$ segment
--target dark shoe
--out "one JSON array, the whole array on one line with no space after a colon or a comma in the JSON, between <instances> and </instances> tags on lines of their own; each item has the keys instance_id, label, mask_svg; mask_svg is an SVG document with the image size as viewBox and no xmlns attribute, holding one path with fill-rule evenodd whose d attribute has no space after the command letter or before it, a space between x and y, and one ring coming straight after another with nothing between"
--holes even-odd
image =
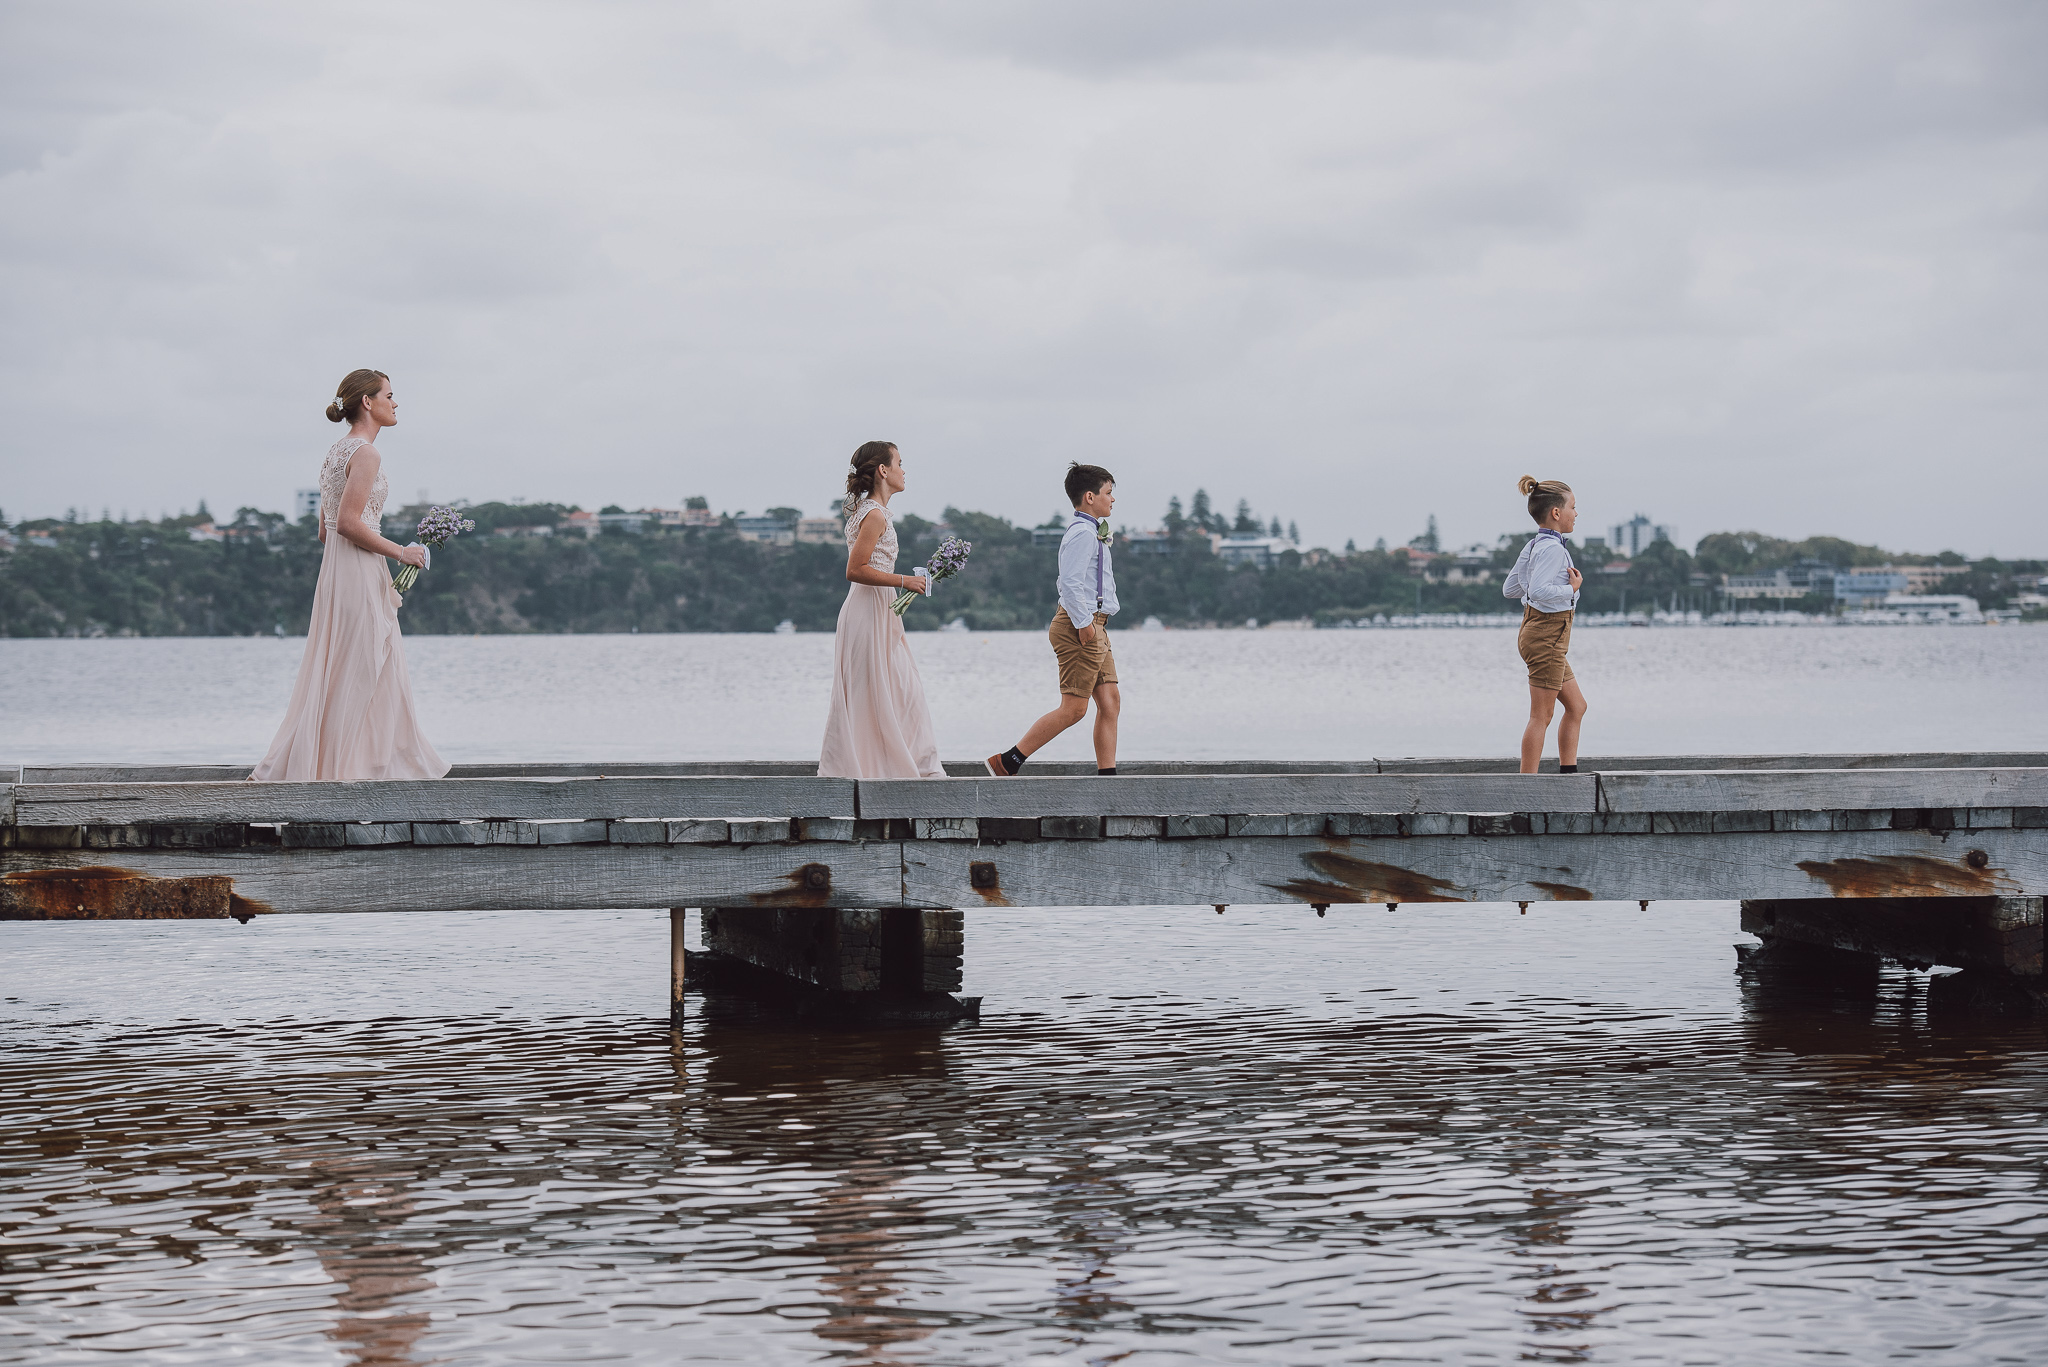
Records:
<instances>
[{"instance_id":1,"label":"dark shoe","mask_svg":"<svg viewBox=\"0 0 2048 1367\"><path fill-rule=\"evenodd\" d=\"M989 756L984 762L990 776L1003 777L1014 776L1014 771L1009 768L1005 756L1001 754Z\"/></svg>"}]
</instances>

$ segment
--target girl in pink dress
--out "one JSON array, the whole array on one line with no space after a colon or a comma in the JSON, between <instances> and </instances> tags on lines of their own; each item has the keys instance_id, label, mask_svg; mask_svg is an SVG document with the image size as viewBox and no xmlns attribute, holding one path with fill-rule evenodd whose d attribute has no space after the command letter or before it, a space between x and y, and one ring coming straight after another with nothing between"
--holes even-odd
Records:
<instances>
[{"instance_id":1,"label":"girl in pink dress","mask_svg":"<svg viewBox=\"0 0 2048 1367\"><path fill-rule=\"evenodd\" d=\"M329 448L320 476L320 533L324 548L303 658L285 718L267 754L249 777L259 781L359 780L440 778L450 769L421 733L414 712L397 615L401 599L392 584L385 558L423 567L427 552L420 546L399 547L377 531L388 487L373 437L398 421L388 376L373 370L355 370L345 378L326 414L331 422L350 422L349 434Z\"/></svg>"},{"instance_id":2,"label":"girl in pink dress","mask_svg":"<svg viewBox=\"0 0 2048 1367\"><path fill-rule=\"evenodd\" d=\"M820 776L858 778L944 777L928 707L901 619L890 608L901 590L930 591L926 577L894 573L898 544L887 503L907 482L899 450L889 442L867 442L855 452L847 481L848 496L843 507L849 554L846 576L852 584L839 616L835 640L833 692L819 768Z\"/></svg>"}]
</instances>

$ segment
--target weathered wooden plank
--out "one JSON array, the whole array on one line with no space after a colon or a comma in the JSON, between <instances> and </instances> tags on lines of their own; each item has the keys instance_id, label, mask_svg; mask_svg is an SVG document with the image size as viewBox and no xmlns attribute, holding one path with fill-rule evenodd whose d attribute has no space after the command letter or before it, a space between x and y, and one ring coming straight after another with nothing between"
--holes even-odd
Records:
<instances>
[{"instance_id":1,"label":"weathered wooden plank","mask_svg":"<svg viewBox=\"0 0 2048 1367\"><path fill-rule=\"evenodd\" d=\"M19 824L26 826L160 822L290 822L596 819L637 817L800 816L854 817L855 784L845 779L708 777L600 779L457 779L347 783L29 784L15 788Z\"/></svg>"},{"instance_id":2,"label":"weathered wooden plank","mask_svg":"<svg viewBox=\"0 0 2048 1367\"><path fill-rule=\"evenodd\" d=\"M86 827L74 826L9 826L0 828L0 850L31 850L69 848L80 848L83 844Z\"/></svg>"},{"instance_id":3,"label":"weathered wooden plank","mask_svg":"<svg viewBox=\"0 0 2048 1367\"><path fill-rule=\"evenodd\" d=\"M1421 839L1374 837L1247 837L1182 840L1050 840L994 845L944 841L721 845L403 846L309 850L262 848L123 851L120 868L151 877L229 876L255 910L355 910L729 905L958 907L1465 900L1709 900L1767 897L2040 896L2048 893L2048 840L2035 830L1998 829L1969 833L1913 829L1637 836L1531 835ZM107 864L106 851L9 851L0 861L10 878Z\"/></svg>"},{"instance_id":4,"label":"weathered wooden plank","mask_svg":"<svg viewBox=\"0 0 2048 1367\"><path fill-rule=\"evenodd\" d=\"M1751 897L2019 896L2048 891L2048 842L2016 831L1988 831L1944 842L1938 833L1913 831L1647 835L1623 839L1544 835L1480 839L1309 839L1235 838L1161 842L1027 843L977 849L926 841L904 846L906 902L920 907L1101 906L1374 902L1604 900L1729 900Z\"/></svg>"},{"instance_id":5,"label":"weathered wooden plank","mask_svg":"<svg viewBox=\"0 0 2048 1367\"><path fill-rule=\"evenodd\" d=\"M1905 752L1881 753L1757 755L1652 755L1580 757L1581 771L1603 773L1707 770L1711 771L1972 768L2023 768L2048 767L2048 752ZM1511 757L1402 757L1379 759L1378 772L1460 774L1516 772L1520 761ZM1556 760L1544 760L1544 772L1555 772Z\"/></svg>"},{"instance_id":6,"label":"weathered wooden plank","mask_svg":"<svg viewBox=\"0 0 2048 1367\"><path fill-rule=\"evenodd\" d=\"M246 779L253 769L250 764L230 765L199 764L128 765L77 764L73 765L24 765L19 782L39 784L62 783L157 783L234 782Z\"/></svg>"},{"instance_id":7,"label":"weathered wooden plank","mask_svg":"<svg viewBox=\"0 0 2048 1367\"><path fill-rule=\"evenodd\" d=\"M113 850L151 847L154 843L151 827L145 824L124 826L93 826L82 828L82 847L92 849Z\"/></svg>"},{"instance_id":8,"label":"weathered wooden plank","mask_svg":"<svg viewBox=\"0 0 2048 1367\"><path fill-rule=\"evenodd\" d=\"M861 780L860 814L867 818L936 816L1017 817L1200 814L1257 812L1278 813L1472 811L1594 811L1596 784L1594 776L1490 775L1285 775L1080 778L1016 778Z\"/></svg>"},{"instance_id":9,"label":"weathered wooden plank","mask_svg":"<svg viewBox=\"0 0 2048 1367\"><path fill-rule=\"evenodd\" d=\"M456 764L451 767L446 779L516 778L733 777L814 777L818 768L815 761L600 761L592 762L521 762ZM145 765L71 764L23 766L21 781L37 783L177 783L244 780L252 773L250 764L179 764Z\"/></svg>"},{"instance_id":10,"label":"weathered wooden plank","mask_svg":"<svg viewBox=\"0 0 2048 1367\"><path fill-rule=\"evenodd\" d=\"M594 778L694 777L803 778L817 776L817 761L597 761L593 762L519 762L452 765L447 778L477 779L490 778Z\"/></svg>"},{"instance_id":11,"label":"weathered wooden plank","mask_svg":"<svg viewBox=\"0 0 2048 1367\"><path fill-rule=\"evenodd\" d=\"M606 843L609 837L609 822L602 820L584 820L537 823L538 843L542 845L556 845Z\"/></svg>"},{"instance_id":12,"label":"weathered wooden plank","mask_svg":"<svg viewBox=\"0 0 2048 1367\"><path fill-rule=\"evenodd\" d=\"M1860 810L1890 808L2008 807L2048 803L2048 768L1987 768L1749 772L1717 771L1603 774L1599 777L1601 810L1613 812L1731 812L1751 810Z\"/></svg>"},{"instance_id":13,"label":"weathered wooden plank","mask_svg":"<svg viewBox=\"0 0 2048 1367\"><path fill-rule=\"evenodd\" d=\"M420 847L479 846L508 845L531 846L539 844L539 825L526 821L470 821L466 822L413 822L413 844Z\"/></svg>"},{"instance_id":14,"label":"weathered wooden plank","mask_svg":"<svg viewBox=\"0 0 2048 1367\"><path fill-rule=\"evenodd\" d=\"M897 843L834 843L810 845L498 845L310 850L123 851L115 874L157 878L225 876L254 912L323 912L434 910L555 910L682 906L902 906L901 857ZM4 879L66 876L61 872L111 864L105 852L74 850L0 855Z\"/></svg>"},{"instance_id":15,"label":"weathered wooden plank","mask_svg":"<svg viewBox=\"0 0 2048 1367\"><path fill-rule=\"evenodd\" d=\"M1325 775L1373 774L1380 771L1377 760L1161 760L1119 759L1119 776L1169 777L1173 776L1318 774ZM1097 777L1097 768L1093 760L1077 761L1032 760L1026 775L1033 777ZM985 778L989 775L983 760L944 761L941 768L952 778Z\"/></svg>"},{"instance_id":16,"label":"weathered wooden plank","mask_svg":"<svg viewBox=\"0 0 2048 1367\"><path fill-rule=\"evenodd\" d=\"M123 868L89 865L71 868L10 873L0 878L0 920L145 919L224 918L236 912L231 879L216 873L172 878L153 877Z\"/></svg>"},{"instance_id":17,"label":"weathered wooden plank","mask_svg":"<svg viewBox=\"0 0 2048 1367\"><path fill-rule=\"evenodd\" d=\"M1595 772L1992 768L2048 768L2048 752L1921 752L1764 755L1643 755L1582 757L1581 768ZM1386 757L1351 760L1122 760L1119 776L1422 774L1514 774L1519 762L1511 756L1475 757ZM811 777L817 772L813 761L659 761L520 762L456 764L447 779L711 777ZM248 764L156 764L0 765L0 786L13 783L170 783L240 781L251 772ZM1033 761L1028 774L1040 777L1093 777L1093 761ZM956 778L986 777L981 760L944 761L944 771ZM1546 773L1555 769L1555 760L1545 760Z\"/></svg>"}]
</instances>

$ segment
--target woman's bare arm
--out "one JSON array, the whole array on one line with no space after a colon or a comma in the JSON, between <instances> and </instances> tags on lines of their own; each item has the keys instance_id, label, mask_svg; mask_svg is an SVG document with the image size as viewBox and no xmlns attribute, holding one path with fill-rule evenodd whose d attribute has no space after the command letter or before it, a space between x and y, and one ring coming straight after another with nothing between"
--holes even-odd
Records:
<instances>
[{"instance_id":1,"label":"woman's bare arm","mask_svg":"<svg viewBox=\"0 0 2048 1367\"><path fill-rule=\"evenodd\" d=\"M895 589L914 589L921 593L927 590L926 580L920 576L907 575L874 569L869 562L886 523L886 513L881 517L874 516L881 509L871 509L861 522L849 553L846 576L850 582Z\"/></svg>"},{"instance_id":2,"label":"woman's bare arm","mask_svg":"<svg viewBox=\"0 0 2048 1367\"><path fill-rule=\"evenodd\" d=\"M364 518L364 510L381 466L381 457L373 445L366 444L358 449L351 458L336 527L344 537L363 549L410 565L425 566L425 549L401 547L372 529Z\"/></svg>"}]
</instances>

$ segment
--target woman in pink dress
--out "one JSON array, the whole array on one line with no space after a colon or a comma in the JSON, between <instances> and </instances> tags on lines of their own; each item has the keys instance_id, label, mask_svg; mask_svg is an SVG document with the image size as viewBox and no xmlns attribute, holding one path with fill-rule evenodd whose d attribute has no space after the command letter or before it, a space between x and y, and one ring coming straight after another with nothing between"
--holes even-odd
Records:
<instances>
[{"instance_id":1,"label":"woman in pink dress","mask_svg":"<svg viewBox=\"0 0 2048 1367\"><path fill-rule=\"evenodd\" d=\"M846 577L852 583L838 619L835 641L833 692L819 768L820 776L858 778L944 777L928 707L901 619L890 608L901 590L930 591L926 577L894 573L898 544L887 503L907 485L900 452L889 442L867 442L854 453L843 508L849 552Z\"/></svg>"},{"instance_id":2,"label":"woman in pink dress","mask_svg":"<svg viewBox=\"0 0 2048 1367\"><path fill-rule=\"evenodd\" d=\"M376 370L355 370L345 378L326 414L330 421L350 423L349 433L329 449L320 476L320 533L324 548L303 658L285 719L266 755L250 775L257 781L359 780L440 778L450 769L420 732L413 707L397 615L400 600L384 560L424 566L426 552L421 546L399 547L378 531L388 486L373 438L398 420L389 378Z\"/></svg>"}]
</instances>

